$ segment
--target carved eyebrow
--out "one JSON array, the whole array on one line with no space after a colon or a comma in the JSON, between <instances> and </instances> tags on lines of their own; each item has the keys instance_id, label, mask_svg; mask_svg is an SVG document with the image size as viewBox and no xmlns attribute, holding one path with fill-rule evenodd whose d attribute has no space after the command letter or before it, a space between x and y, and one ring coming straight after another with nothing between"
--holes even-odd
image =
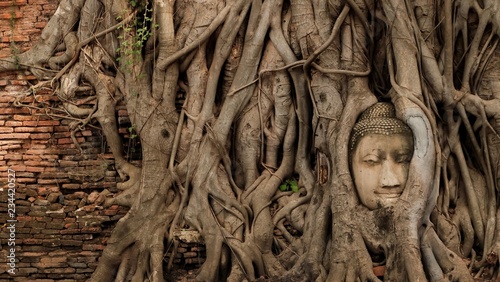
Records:
<instances>
[{"instance_id":1,"label":"carved eyebrow","mask_svg":"<svg viewBox=\"0 0 500 282\"><path fill-rule=\"evenodd\" d=\"M405 160L409 161L411 160L413 155L413 151L409 150L402 149L404 150L398 150L400 151L393 152L392 157L397 161Z\"/></svg>"},{"instance_id":2,"label":"carved eyebrow","mask_svg":"<svg viewBox=\"0 0 500 282\"><path fill-rule=\"evenodd\" d=\"M384 152L384 150L380 149L372 149L365 154L366 155L371 154L378 155L382 155Z\"/></svg>"},{"instance_id":3,"label":"carved eyebrow","mask_svg":"<svg viewBox=\"0 0 500 282\"><path fill-rule=\"evenodd\" d=\"M408 155L412 156L413 154L413 148L409 148L405 147L400 150L398 150L397 149L396 154L403 155Z\"/></svg>"},{"instance_id":4,"label":"carved eyebrow","mask_svg":"<svg viewBox=\"0 0 500 282\"><path fill-rule=\"evenodd\" d=\"M412 153L413 151L414 150L406 147L401 148L403 149L396 150L397 153Z\"/></svg>"}]
</instances>

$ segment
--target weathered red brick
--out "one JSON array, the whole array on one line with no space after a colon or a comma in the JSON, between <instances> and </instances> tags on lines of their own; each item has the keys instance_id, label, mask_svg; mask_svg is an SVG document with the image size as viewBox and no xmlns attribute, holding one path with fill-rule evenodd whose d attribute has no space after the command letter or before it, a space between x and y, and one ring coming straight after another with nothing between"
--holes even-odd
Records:
<instances>
[{"instance_id":1,"label":"weathered red brick","mask_svg":"<svg viewBox=\"0 0 500 282\"><path fill-rule=\"evenodd\" d=\"M26 115L14 115L14 120L19 121L35 120L34 119L34 117Z\"/></svg>"},{"instance_id":2,"label":"weathered red brick","mask_svg":"<svg viewBox=\"0 0 500 282\"><path fill-rule=\"evenodd\" d=\"M47 10L51 11L57 9L58 5L56 4L45 4L41 7L43 7L43 10Z\"/></svg>"},{"instance_id":3,"label":"weathered red brick","mask_svg":"<svg viewBox=\"0 0 500 282\"><path fill-rule=\"evenodd\" d=\"M9 160L22 160L22 154L8 154L4 156L4 159Z\"/></svg>"},{"instance_id":4,"label":"weathered red brick","mask_svg":"<svg viewBox=\"0 0 500 282\"><path fill-rule=\"evenodd\" d=\"M16 172L16 177L35 177L35 174L34 173L26 172Z\"/></svg>"},{"instance_id":5,"label":"weathered red brick","mask_svg":"<svg viewBox=\"0 0 500 282\"><path fill-rule=\"evenodd\" d=\"M33 143L29 144L29 147L25 147L25 148L38 149L46 149L47 147L47 145L45 144L38 144L38 142L31 142Z\"/></svg>"},{"instance_id":6,"label":"weathered red brick","mask_svg":"<svg viewBox=\"0 0 500 282\"><path fill-rule=\"evenodd\" d=\"M55 164L52 162L43 161L35 160L27 160L23 163L26 164L28 166L38 167L45 166L51 166ZM35 170L34 172L36 172Z\"/></svg>"},{"instance_id":7,"label":"weathered red brick","mask_svg":"<svg viewBox=\"0 0 500 282\"><path fill-rule=\"evenodd\" d=\"M74 161L72 161L60 160L59 163L60 166L63 167L74 167L78 166L78 162Z\"/></svg>"},{"instance_id":8,"label":"weathered red brick","mask_svg":"<svg viewBox=\"0 0 500 282\"><path fill-rule=\"evenodd\" d=\"M12 95L3 95L5 96L0 96L0 103L11 103L15 101L16 97ZM5 86L4 82L7 82L11 80L0 80L0 86Z\"/></svg>"},{"instance_id":9,"label":"weathered red brick","mask_svg":"<svg viewBox=\"0 0 500 282\"><path fill-rule=\"evenodd\" d=\"M9 167L17 172L22 172L26 171L26 166L24 165L13 165Z\"/></svg>"},{"instance_id":10,"label":"weathered red brick","mask_svg":"<svg viewBox=\"0 0 500 282\"><path fill-rule=\"evenodd\" d=\"M75 268L65 267L67 268L47 268L43 270L43 273L50 273L46 276L50 278L60 279L66 277L66 275L73 273L75 273Z\"/></svg>"},{"instance_id":11,"label":"weathered red brick","mask_svg":"<svg viewBox=\"0 0 500 282\"><path fill-rule=\"evenodd\" d=\"M0 127L0 133L10 133L14 132L14 129L11 127L7 127L4 126Z\"/></svg>"},{"instance_id":12,"label":"weathered red brick","mask_svg":"<svg viewBox=\"0 0 500 282\"><path fill-rule=\"evenodd\" d=\"M7 145L1 146L1 150L11 150L23 148L22 147L20 144L13 144L11 145Z\"/></svg>"},{"instance_id":13,"label":"weathered red brick","mask_svg":"<svg viewBox=\"0 0 500 282\"><path fill-rule=\"evenodd\" d=\"M35 76L31 74L29 73L31 72L25 72L24 77L27 80L37 80L36 76ZM36 93L41 94L45 92L46 91L42 90L40 90Z\"/></svg>"},{"instance_id":14,"label":"weathered red brick","mask_svg":"<svg viewBox=\"0 0 500 282\"><path fill-rule=\"evenodd\" d=\"M13 80L9 82L11 83L9 84L14 85L28 85L28 82L25 80Z\"/></svg>"},{"instance_id":15,"label":"weathered red brick","mask_svg":"<svg viewBox=\"0 0 500 282\"><path fill-rule=\"evenodd\" d=\"M27 172L42 172L46 169L44 167L32 166L26 166L25 169ZM43 162L39 162L37 163L41 163Z\"/></svg>"},{"instance_id":16,"label":"weathered red brick","mask_svg":"<svg viewBox=\"0 0 500 282\"><path fill-rule=\"evenodd\" d=\"M41 245L43 241L42 239L28 238L23 240L23 244L30 245Z\"/></svg>"},{"instance_id":17,"label":"weathered red brick","mask_svg":"<svg viewBox=\"0 0 500 282\"><path fill-rule=\"evenodd\" d=\"M17 177L16 182L21 183L36 183L37 179L36 181L36 178L18 178Z\"/></svg>"},{"instance_id":18,"label":"weathered red brick","mask_svg":"<svg viewBox=\"0 0 500 282\"><path fill-rule=\"evenodd\" d=\"M29 154L39 155L48 154L53 154L52 150L42 149L29 149L24 153Z\"/></svg>"},{"instance_id":19,"label":"weathered red brick","mask_svg":"<svg viewBox=\"0 0 500 282\"><path fill-rule=\"evenodd\" d=\"M104 211L104 214L108 216L116 215L118 211L116 210L112 210L108 209Z\"/></svg>"},{"instance_id":20,"label":"weathered red brick","mask_svg":"<svg viewBox=\"0 0 500 282\"><path fill-rule=\"evenodd\" d=\"M24 215L22 216L17 216L16 219L21 222L24 221L31 221L34 219L30 216L26 216Z\"/></svg>"},{"instance_id":21,"label":"weathered red brick","mask_svg":"<svg viewBox=\"0 0 500 282\"><path fill-rule=\"evenodd\" d=\"M81 131L81 135L87 137L89 137L93 135L92 132L93 131L87 130L83 130L85 131Z\"/></svg>"},{"instance_id":22,"label":"weathered red brick","mask_svg":"<svg viewBox=\"0 0 500 282\"><path fill-rule=\"evenodd\" d=\"M82 249L82 250L93 251L100 251L104 249L104 245L98 244L83 244Z\"/></svg>"},{"instance_id":23,"label":"weathered red brick","mask_svg":"<svg viewBox=\"0 0 500 282\"><path fill-rule=\"evenodd\" d=\"M45 196L51 193L58 192L60 192L58 186L46 187L40 187L40 185L34 185L38 193L38 195L43 196Z\"/></svg>"},{"instance_id":24,"label":"weathered red brick","mask_svg":"<svg viewBox=\"0 0 500 282\"><path fill-rule=\"evenodd\" d=\"M44 133L53 132L53 127L45 127L40 126L36 127L17 127L13 130L16 132L22 133L29 132ZM47 137L50 138L50 137L51 136Z\"/></svg>"},{"instance_id":25,"label":"weathered red brick","mask_svg":"<svg viewBox=\"0 0 500 282\"><path fill-rule=\"evenodd\" d=\"M31 134L30 137L32 139L49 139L51 138L51 134L49 133L34 133L36 134Z\"/></svg>"},{"instance_id":26,"label":"weathered red brick","mask_svg":"<svg viewBox=\"0 0 500 282\"><path fill-rule=\"evenodd\" d=\"M58 144L72 144L73 142L74 141L70 138L61 138L59 139L58 140ZM83 142L86 141L82 138L77 138L77 141L79 142Z\"/></svg>"},{"instance_id":27,"label":"weathered red brick","mask_svg":"<svg viewBox=\"0 0 500 282\"><path fill-rule=\"evenodd\" d=\"M23 124L23 122L17 121L6 121L5 124L5 126L9 126L13 127L22 126Z\"/></svg>"},{"instance_id":28,"label":"weathered red brick","mask_svg":"<svg viewBox=\"0 0 500 282\"><path fill-rule=\"evenodd\" d=\"M67 262L67 257L63 254L67 254L67 252L61 252L61 254L59 254L56 256L42 257L40 260L41 263L58 263Z\"/></svg>"},{"instance_id":29,"label":"weathered red brick","mask_svg":"<svg viewBox=\"0 0 500 282\"><path fill-rule=\"evenodd\" d=\"M0 108L0 114L4 115L7 114L30 114L30 112L28 108L20 107L10 107L8 108ZM15 87L13 86L12 85L11 90L17 88L19 87L17 86ZM7 86L6 89L10 87L8 86Z\"/></svg>"},{"instance_id":30,"label":"weathered red brick","mask_svg":"<svg viewBox=\"0 0 500 282\"><path fill-rule=\"evenodd\" d=\"M65 229L76 229L78 228L78 224L74 222L70 223L66 223L64 226Z\"/></svg>"},{"instance_id":31,"label":"weathered red brick","mask_svg":"<svg viewBox=\"0 0 500 282\"><path fill-rule=\"evenodd\" d=\"M54 138L59 139L63 138L67 138L71 137L71 132L69 132L69 130L67 131L54 133L53 136Z\"/></svg>"},{"instance_id":32,"label":"weathered red brick","mask_svg":"<svg viewBox=\"0 0 500 282\"><path fill-rule=\"evenodd\" d=\"M79 234L81 233L81 229L68 229L66 230L62 230L61 229L60 234Z\"/></svg>"},{"instance_id":33,"label":"weathered red brick","mask_svg":"<svg viewBox=\"0 0 500 282\"><path fill-rule=\"evenodd\" d=\"M68 179L38 179L38 181L37 183L41 185L48 184L57 184L68 183L71 181Z\"/></svg>"},{"instance_id":34,"label":"weathered red brick","mask_svg":"<svg viewBox=\"0 0 500 282\"><path fill-rule=\"evenodd\" d=\"M37 273L38 271L38 269L33 267L18 267L16 270L16 276L22 277L28 277L32 274ZM23 279L23 281L27 282L34 281L32 280L27 280L24 278ZM41 280L36 280L39 281L43 281ZM19 281L21 281L20 279Z\"/></svg>"},{"instance_id":35,"label":"weathered red brick","mask_svg":"<svg viewBox=\"0 0 500 282\"><path fill-rule=\"evenodd\" d=\"M47 160L54 160L58 159L58 156L56 155L48 155L44 154L39 156L42 157L40 158Z\"/></svg>"},{"instance_id":36,"label":"weathered red brick","mask_svg":"<svg viewBox=\"0 0 500 282\"><path fill-rule=\"evenodd\" d=\"M70 128L71 127L62 125L60 126L55 126L54 129L56 132L66 132L70 130Z\"/></svg>"},{"instance_id":37,"label":"weathered red brick","mask_svg":"<svg viewBox=\"0 0 500 282\"><path fill-rule=\"evenodd\" d=\"M14 6L18 6L25 5L27 4L27 0L16 0L12 1L8 0L2 0L4 1L0 1L0 7L10 7L14 5Z\"/></svg>"},{"instance_id":38,"label":"weathered red brick","mask_svg":"<svg viewBox=\"0 0 500 282\"><path fill-rule=\"evenodd\" d=\"M31 134L29 133L11 133L9 134L0 134L0 139L27 139L29 138Z\"/></svg>"},{"instance_id":39,"label":"weathered red brick","mask_svg":"<svg viewBox=\"0 0 500 282\"><path fill-rule=\"evenodd\" d=\"M102 231L101 227L86 227L81 229L81 233L100 233Z\"/></svg>"},{"instance_id":40,"label":"weathered red brick","mask_svg":"<svg viewBox=\"0 0 500 282\"><path fill-rule=\"evenodd\" d=\"M65 262L43 262L38 263L33 263L32 266L42 269L43 273L57 273L52 271L54 271L60 269L61 271L65 271L64 270L67 265L67 263ZM68 273L73 273L71 272L70 272Z\"/></svg>"},{"instance_id":41,"label":"weathered red brick","mask_svg":"<svg viewBox=\"0 0 500 282\"><path fill-rule=\"evenodd\" d=\"M45 172L47 173L43 173L38 176L40 178L66 178L68 177L67 173L63 172Z\"/></svg>"},{"instance_id":42,"label":"weathered red brick","mask_svg":"<svg viewBox=\"0 0 500 282\"><path fill-rule=\"evenodd\" d=\"M46 253L48 252L24 252L20 253L21 256L26 257L40 257L48 254Z\"/></svg>"},{"instance_id":43,"label":"weathered red brick","mask_svg":"<svg viewBox=\"0 0 500 282\"><path fill-rule=\"evenodd\" d=\"M56 126L60 124L60 121L56 120L41 120L37 121L26 121L22 122L22 126Z\"/></svg>"},{"instance_id":44,"label":"weathered red brick","mask_svg":"<svg viewBox=\"0 0 500 282\"><path fill-rule=\"evenodd\" d=\"M23 154L23 160L38 160L38 161L42 160L40 156L38 155L31 155Z\"/></svg>"},{"instance_id":45,"label":"weathered red brick","mask_svg":"<svg viewBox=\"0 0 500 282\"><path fill-rule=\"evenodd\" d=\"M45 27L47 23L45 22L35 22L34 25L35 28L41 29L45 28Z\"/></svg>"},{"instance_id":46,"label":"weathered red brick","mask_svg":"<svg viewBox=\"0 0 500 282\"><path fill-rule=\"evenodd\" d=\"M50 213L50 217L53 218L65 218L66 216L67 215L63 212L61 213Z\"/></svg>"},{"instance_id":47,"label":"weathered red brick","mask_svg":"<svg viewBox=\"0 0 500 282\"><path fill-rule=\"evenodd\" d=\"M31 5L35 5L39 4L37 5L44 4L49 4L48 0L29 0L29 4Z\"/></svg>"},{"instance_id":48,"label":"weathered red brick","mask_svg":"<svg viewBox=\"0 0 500 282\"><path fill-rule=\"evenodd\" d=\"M69 184L64 184L63 183L62 188L67 189L80 189L81 185L79 184L75 184L71 183Z\"/></svg>"},{"instance_id":49,"label":"weathered red brick","mask_svg":"<svg viewBox=\"0 0 500 282\"><path fill-rule=\"evenodd\" d=\"M22 144L26 142L23 140L1 140L0 143L0 145L18 144Z\"/></svg>"},{"instance_id":50,"label":"weathered red brick","mask_svg":"<svg viewBox=\"0 0 500 282\"><path fill-rule=\"evenodd\" d=\"M18 11L14 12L12 12L2 13L0 15L0 20L9 20L13 18L15 19L20 18L23 16L22 12Z\"/></svg>"}]
</instances>

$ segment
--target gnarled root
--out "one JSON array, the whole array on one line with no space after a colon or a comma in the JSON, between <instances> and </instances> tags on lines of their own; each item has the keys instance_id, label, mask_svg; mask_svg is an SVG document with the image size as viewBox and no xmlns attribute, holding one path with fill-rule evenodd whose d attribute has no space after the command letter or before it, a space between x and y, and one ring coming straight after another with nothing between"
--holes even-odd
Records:
<instances>
[{"instance_id":1,"label":"gnarled root","mask_svg":"<svg viewBox=\"0 0 500 282\"><path fill-rule=\"evenodd\" d=\"M436 277L434 278L441 279L445 277L450 281L474 281L465 263L461 258L446 247L440 239L433 228L427 228L422 237L422 248L429 250L429 252L424 252L425 255L424 260L428 269L429 273L437 273L431 270L439 267L442 272L443 277Z\"/></svg>"}]
</instances>

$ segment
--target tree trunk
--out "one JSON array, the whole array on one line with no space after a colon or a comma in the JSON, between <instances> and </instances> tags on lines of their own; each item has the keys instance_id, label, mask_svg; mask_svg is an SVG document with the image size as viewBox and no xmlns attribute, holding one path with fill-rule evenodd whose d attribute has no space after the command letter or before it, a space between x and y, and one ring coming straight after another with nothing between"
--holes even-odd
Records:
<instances>
[{"instance_id":1,"label":"tree trunk","mask_svg":"<svg viewBox=\"0 0 500 282\"><path fill-rule=\"evenodd\" d=\"M171 268L163 259L174 239L174 229L187 226L201 233L206 243L207 258L197 274L198 281L254 281L260 278L289 281L471 281L475 278L499 279L498 256L500 249L500 214L497 204L500 173L499 159L500 105L498 52L500 3L496 0L427 1L296 0L186 1L162 0L149 1L63 1L43 31L40 41L24 53L0 60L0 71L27 69L53 88L69 114L100 125L115 157L115 166L123 181L117 185L121 192L106 199L106 205L130 206L129 213L116 224L91 281L163 281ZM380 100L395 105L395 117L411 128L413 145L406 182L394 205L371 208L364 205L352 175L352 130L362 113ZM124 155L115 117L115 104L125 103L131 120L130 130L138 136L142 151L141 167L129 163ZM97 99L96 109L80 109L71 102L82 83L90 84ZM385 266L385 273L376 275L373 267ZM60 42L64 42L64 52L56 52Z\"/></svg>"}]
</instances>

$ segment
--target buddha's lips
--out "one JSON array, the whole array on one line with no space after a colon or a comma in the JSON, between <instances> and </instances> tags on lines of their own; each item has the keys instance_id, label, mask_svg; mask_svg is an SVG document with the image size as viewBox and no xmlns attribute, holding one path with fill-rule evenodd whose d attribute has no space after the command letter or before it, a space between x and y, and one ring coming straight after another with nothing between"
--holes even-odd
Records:
<instances>
[{"instance_id":1,"label":"buddha's lips","mask_svg":"<svg viewBox=\"0 0 500 282\"><path fill-rule=\"evenodd\" d=\"M399 189L395 190L396 189L381 189L374 192L374 193L382 197L387 198L396 198L401 196L402 192L403 191L399 191Z\"/></svg>"}]
</instances>

